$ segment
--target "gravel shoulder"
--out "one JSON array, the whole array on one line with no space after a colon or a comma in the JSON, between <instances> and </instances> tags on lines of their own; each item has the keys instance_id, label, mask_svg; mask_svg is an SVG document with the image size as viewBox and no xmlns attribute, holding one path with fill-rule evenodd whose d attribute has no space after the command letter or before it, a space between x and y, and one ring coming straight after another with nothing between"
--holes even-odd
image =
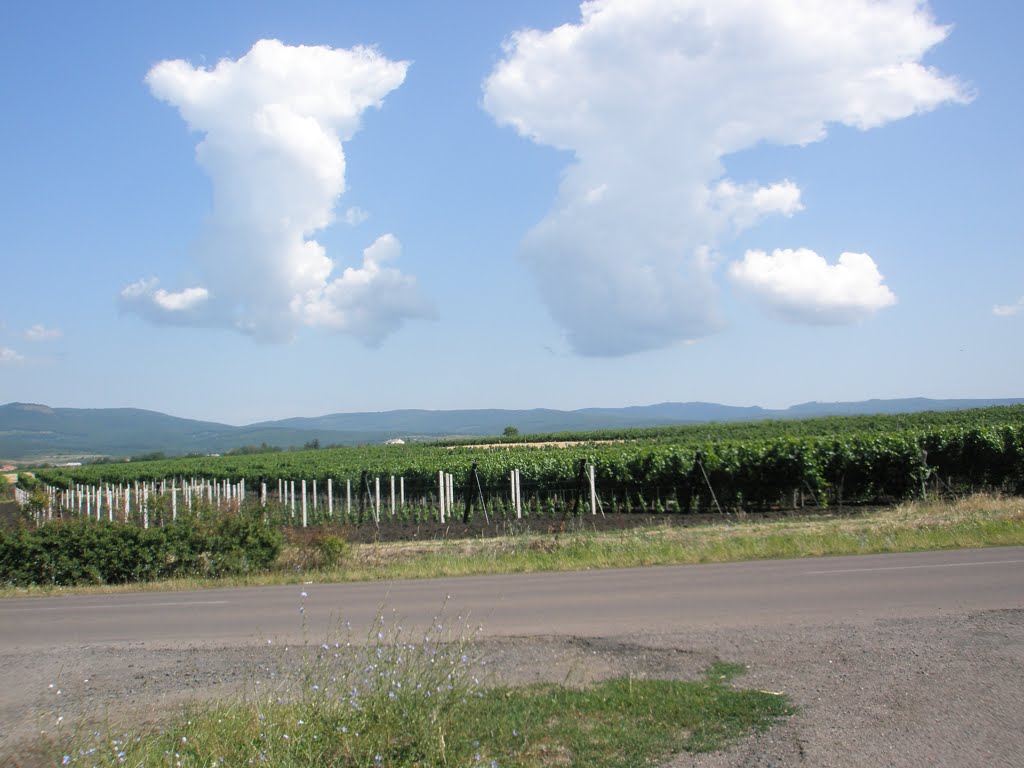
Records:
<instances>
[{"instance_id":1,"label":"gravel shoulder","mask_svg":"<svg viewBox=\"0 0 1024 768\"><path fill-rule=\"evenodd\" d=\"M541 636L481 640L481 665L494 683L562 682L577 685L616 675L694 679L715 659L744 662L750 669L735 685L788 693L799 708L798 714L718 754L678 756L663 768L806 766L865 768L916 766L1015 767L1024 764L1024 609L946 613L920 618L822 624L774 624L768 627L705 629L658 634L639 630L626 636L592 638ZM260 667L280 661L279 651L269 647L210 648L165 647L126 644L82 647L64 651L14 651L0 654L0 765L27 766L44 765L33 752L41 730L52 729L58 713L71 723L79 713L138 723L157 720L194 699L238 693L255 678Z\"/></svg>"}]
</instances>

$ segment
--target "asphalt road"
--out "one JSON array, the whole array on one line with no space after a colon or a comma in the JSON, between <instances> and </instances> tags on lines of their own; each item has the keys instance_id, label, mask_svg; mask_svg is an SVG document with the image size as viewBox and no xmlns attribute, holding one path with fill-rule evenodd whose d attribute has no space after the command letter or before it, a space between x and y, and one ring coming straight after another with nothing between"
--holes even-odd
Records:
<instances>
[{"instance_id":1,"label":"asphalt road","mask_svg":"<svg viewBox=\"0 0 1024 768\"><path fill-rule=\"evenodd\" d=\"M623 636L635 631L654 632L777 625L847 623L1024 607L1024 547L743 563L356 584L322 584L181 592L12 599L0 601L0 651L138 643L151 647L228 645L324 638L338 621L350 621L358 633L381 613L398 616L406 626L426 626L440 613L448 624L465 622L485 637L538 635Z\"/></svg>"}]
</instances>

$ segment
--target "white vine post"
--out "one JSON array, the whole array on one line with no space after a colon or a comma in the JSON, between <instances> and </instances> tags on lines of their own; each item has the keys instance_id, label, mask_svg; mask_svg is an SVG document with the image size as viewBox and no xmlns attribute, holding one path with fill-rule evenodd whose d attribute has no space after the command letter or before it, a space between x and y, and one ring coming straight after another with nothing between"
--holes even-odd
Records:
<instances>
[{"instance_id":1,"label":"white vine post","mask_svg":"<svg viewBox=\"0 0 1024 768\"><path fill-rule=\"evenodd\" d=\"M317 511L317 505L318 507L317 498L317 481L314 479L312 482L312 506L314 513Z\"/></svg>"},{"instance_id":2,"label":"white vine post","mask_svg":"<svg viewBox=\"0 0 1024 768\"><path fill-rule=\"evenodd\" d=\"M596 516L597 511L596 494L595 467L592 463L588 468L590 492L590 503L592 515Z\"/></svg>"},{"instance_id":3,"label":"white vine post","mask_svg":"<svg viewBox=\"0 0 1024 768\"><path fill-rule=\"evenodd\" d=\"M439 504L440 523L443 524L445 521L445 498L446 494L445 483L445 479L443 470L439 470L438 474L439 492L438 496Z\"/></svg>"},{"instance_id":4,"label":"white vine post","mask_svg":"<svg viewBox=\"0 0 1024 768\"><path fill-rule=\"evenodd\" d=\"M396 492L395 475L390 475L390 509L391 517L395 517L396 505Z\"/></svg>"},{"instance_id":5,"label":"white vine post","mask_svg":"<svg viewBox=\"0 0 1024 768\"><path fill-rule=\"evenodd\" d=\"M290 481L291 497L291 501L290 505L291 509L291 516L294 520L296 510L295 497L295 484L294 480Z\"/></svg>"},{"instance_id":6,"label":"white vine post","mask_svg":"<svg viewBox=\"0 0 1024 768\"><path fill-rule=\"evenodd\" d=\"M333 496L332 479L328 477L327 484L328 510L328 516L333 520Z\"/></svg>"},{"instance_id":7,"label":"white vine post","mask_svg":"<svg viewBox=\"0 0 1024 768\"><path fill-rule=\"evenodd\" d=\"M400 504L404 509L405 503L405 495L404 480L404 476L402 476L399 481L400 493Z\"/></svg>"},{"instance_id":8,"label":"white vine post","mask_svg":"<svg viewBox=\"0 0 1024 768\"><path fill-rule=\"evenodd\" d=\"M303 478L301 482L301 502L302 524L303 528L307 527L307 495L306 482Z\"/></svg>"},{"instance_id":9,"label":"white vine post","mask_svg":"<svg viewBox=\"0 0 1024 768\"><path fill-rule=\"evenodd\" d=\"M265 482L261 482L260 500L261 506L265 508L267 503L267 486Z\"/></svg>"},{"instance_id":10,"label":"white vine post","mask_svg":"<svg viewBox=\"0 0 1024 768\"><path fill-rule=\"evenodd\" d=\"M171 495L172 517L172 521L176 520L177 506L177 490L175 481L172 478Z\"/></svg>"},{"instance_id":11,"label":"white vine post","mask_svg":"<svg viewBox=\"0 0 1024 768\"><path fill-rule=\"evenodd\" d=\"M346 520L349 521L351 520L351 480L347 478L346 483Z\"/></svg>"},{"instance_id":12,"label":"white vine post","mask_svg":"<svg viewBox=\"0 0 1024 768\"><path fill-rule=\"evenodd\" d=\"M379 524L380 516L380 478L375 476L375 503L374 510L375 522Z\"/></svg>"},{"instance_id":13,"label":"white vine post","mask_svg":"<svg viewBox=\"0 0 1024 768\"><path fill-rule=\"evenodd\" d=\"M522 486L520 482L518 469L512 469L512 502L515 506L515 516L517 520L522 519Z\"/></svg>"}]
</instances>

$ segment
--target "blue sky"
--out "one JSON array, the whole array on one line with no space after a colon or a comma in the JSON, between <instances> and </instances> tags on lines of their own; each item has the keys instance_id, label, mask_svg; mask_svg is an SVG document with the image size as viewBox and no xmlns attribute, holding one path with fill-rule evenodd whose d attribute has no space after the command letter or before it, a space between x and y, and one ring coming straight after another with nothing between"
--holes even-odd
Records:
<instances>
[{"instance_id":1,"label":"blue sky","mask_svg":"<svg viewBox=\"0 0 1024 768\"><path fill-rule=\"evenodd\" d=\"M694 400L777 407L801 402L899 397L1024 397L1024 243L1020 80L1014 52L1024 12L1015 2L965 3L659 0L488 3L454 2L140 3L7 2L0 9L1 248L5 289L0 309L0 400L80 407L132 406L233 423L329 412L423 408L611 406Z\"/></svg>"}]
</instances>

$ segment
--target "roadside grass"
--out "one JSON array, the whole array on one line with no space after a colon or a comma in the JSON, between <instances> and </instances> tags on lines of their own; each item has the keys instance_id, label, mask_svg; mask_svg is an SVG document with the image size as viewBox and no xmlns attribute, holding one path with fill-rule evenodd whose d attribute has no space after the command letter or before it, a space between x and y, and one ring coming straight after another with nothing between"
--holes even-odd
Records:
<instances>
[{"instance_id":1,"label":"roadside grass","mask_svg":"<svg viewBox=\"0 0 1024 768\"><path fill-rule=\"evenodd\" d=\"M739 513L722 522L688 527L666 525L616 532L587 531L587 517L577 518L566 532L554 534L512 534L490 539L345 544L333 567L317 567L317 558L306 551L310 544L287 545L275 569L265 573L209 580L185 579L140 584L73 587L2 588L0 596L84 593L291 584L307 581L331 582L381 580L705 563L964 548L1024 545L1024 498L977 495L953 501L908 502L884 510L843 515L839 510L807 516L755 520Z\"/></svg>"},{"instance_id":2,"label":"roadside grass","mask_svg":"<svg viewBox=\"0 0 1024 768\"><path fill-rule=\"evenodd\" d=\"M404 696L384 707L368 706L355 713L348 700L307 701L295 703L245 702L205 706L161 730L140 734L118 728L68 740L50 764L77 766L173 766L177 768L258 765L275 768L340 768L376 766L391 768L474 766L497 768L563 766L578 768L634 768L639 765L653 765L678 753L718 751L749 732L765 730L774 720L794 712L786 696L772 693L737 689L718 681L633 680L618 678L577 690L557 685L491 689L442 709L413 696Z\"/></svg>"},{"instance_id":3,"label":"roadside grass","mask_svg":"<svg viewBox=\"0 0 1024 768\"><path fill-rule=\"evenodd\" d=\"M43 765L94 766L172 766L176 768L257 765L272 768L413 768L574 766L580 768L629 768L656 763L682 751L715 751L748 733L762 730L795 710L785 694L735 689L731 681L746 668L739 664L715 663L699 681L616 678L581 688L544 684L517 688L488 686L474 676L480 667L465 633L455 636L439 623L417 636L380 619L363 644L346 641L282 650L277 665L262 669L263 680L254 680L247 695L230 700L196 703L168 722L139 730L113 723L97 729L83 720L67 733L59 729L39 751Z\"/></svg>"}]
</instances>

